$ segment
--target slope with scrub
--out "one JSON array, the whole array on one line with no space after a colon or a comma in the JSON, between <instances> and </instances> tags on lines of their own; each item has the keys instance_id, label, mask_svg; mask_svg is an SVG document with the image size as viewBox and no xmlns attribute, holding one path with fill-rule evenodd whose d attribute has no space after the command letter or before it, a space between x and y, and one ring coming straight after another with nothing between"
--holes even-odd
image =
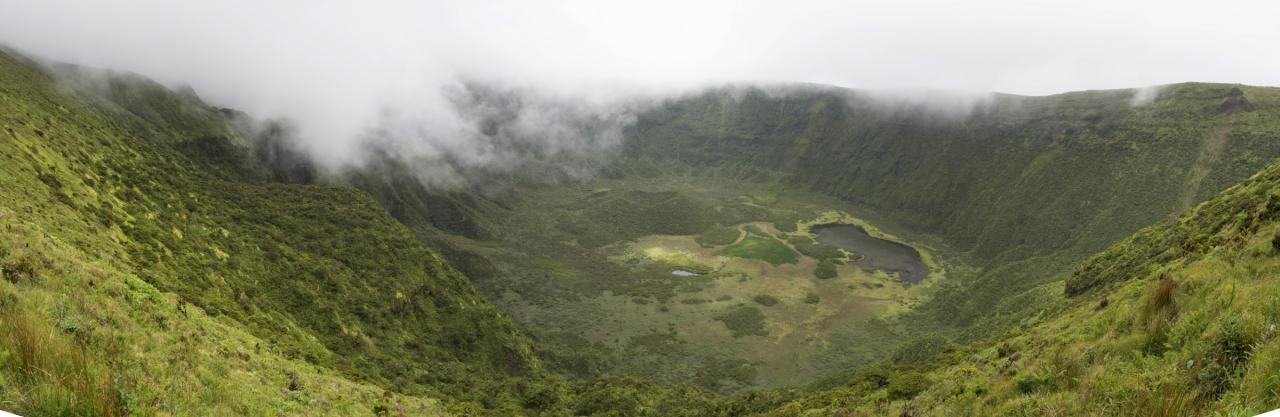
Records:
<instances>
[{"instance_id":1,"label":"slope with scrub","mask_svg":"<svg viewBox=\"0 0 1280 417\"><path fill-rule=\"evenodd\" d=\"M521 409L517 384L542 372L527 343L503 313L478 294L464 276L419 243L369 196L346 187L276 183L270 168L258 164L223 112L203 105L193 94L177 94L139 77L58 66L41 68L52 73L75 71L78 77L60 76L60 85L23 58L0 54L0 159L0 220L4 228L0 249L0 324L6 336L0 339L0 408L36 415L122 415L131 413L260 414L365 414L402 407L415 413L439 413L445 408ZM424 398L449 398L446 405Z\"/></svg>"}]
</instances>

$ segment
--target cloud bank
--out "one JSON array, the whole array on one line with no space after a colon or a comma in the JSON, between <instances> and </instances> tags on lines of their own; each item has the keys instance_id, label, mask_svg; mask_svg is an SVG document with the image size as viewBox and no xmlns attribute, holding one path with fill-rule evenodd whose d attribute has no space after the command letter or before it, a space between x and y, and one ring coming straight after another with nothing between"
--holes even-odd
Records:
<instances>
[{"instance_id":1,"label":"cloud bank","mask_svg":"<svg viewBox=\"0 0 1280 417\"><path fill-rule=\"evenodd\" d=\"M624 121L635 96L650 100L717 83L807 82L886 90L932 89L1040 94L1095 88L1127 88L1194 80L1280 85L1280 55L1269 53L1280 40L1280 2L1229 0L1215 2L1086 0L1030 1L1009 0L864 2L852 1L549 1L396 1L343 2L327 0L177 2L158 0L0 0L0 42L59 61L137 72L167 84L190 84L208 101L262 117L291 119L318 160L334 163L348 161L371 136L417 157L462 159L475 164L502 164L516 156L503 145L526 144L524 154L563 155L598 152L616 141L617 132L606 125ZM497 140L480 122L502 115L466 97L473 84L525 92L542 97L521 107L535 111L512 116Z\"/></svg>"}]
</instances>

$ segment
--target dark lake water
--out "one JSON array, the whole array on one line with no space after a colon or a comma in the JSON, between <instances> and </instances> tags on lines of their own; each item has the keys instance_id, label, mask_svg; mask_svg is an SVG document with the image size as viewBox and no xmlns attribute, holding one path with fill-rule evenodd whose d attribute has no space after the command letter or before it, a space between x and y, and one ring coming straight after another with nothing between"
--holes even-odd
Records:
<instances>
[{"instance_id":1,"label":"dark lake water","mask_svg":"<svg viewBox=\"0 0 1280 417\"><path fill-rule=\"evenodd\" d=\"M859 253L865 257L857 263L864 266L885 271L898 273L904 285L916 284L928 275L930 269L922 260L918 251L912 247L901 243L882 239L871 236L860 226L848 224L832 223L812 226L811 231L815 233L819 242Z\"/></svg>"}]
</instances>

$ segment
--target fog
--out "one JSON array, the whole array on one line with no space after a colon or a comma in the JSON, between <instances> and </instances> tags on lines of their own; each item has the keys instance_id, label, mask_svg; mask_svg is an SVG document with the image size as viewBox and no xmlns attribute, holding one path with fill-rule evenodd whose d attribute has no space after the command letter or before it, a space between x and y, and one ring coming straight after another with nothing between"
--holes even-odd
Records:
<instances>
[{"instance_id":1,"label":"fog","mask_svg":"<svg viewBox=\"0 0 1280 417\"><path fill-rule=\"evenodd\" d=\"M1280 86L1280 55L1271 53L1280 40L1280 3L1264 1L1017 1L1013 0L856 2L844 1L663 1L621 2L439 1L253 1L179 2L155 0L0 0L0 43L55 60L140 73L169 85L189 84L212 104L235 108L261 118L284 118L294 121L307 148L320 160L332 164L352 162L365 143L376 142L423 164L444 160L471 166L505 166L530 155L550 162L563 155L594 155L617 145L620 125L644 104L719 83L808 82L887 91L999 92L1040 95L1081 89L1137 88L1183 81L1233 82ZM506 117L510 128L486 131L480 122L491 104L466 98L474 85L538 98L522 99L524 111ZM933 100L938 94L885 94L886 100ZM443 183L458 182L457 168L426 176ZM950 102L974 102L964 94L942 94ZM1148 87L1133 100L1136 106L1151 100Z\"/></svg>"}]
</instances>

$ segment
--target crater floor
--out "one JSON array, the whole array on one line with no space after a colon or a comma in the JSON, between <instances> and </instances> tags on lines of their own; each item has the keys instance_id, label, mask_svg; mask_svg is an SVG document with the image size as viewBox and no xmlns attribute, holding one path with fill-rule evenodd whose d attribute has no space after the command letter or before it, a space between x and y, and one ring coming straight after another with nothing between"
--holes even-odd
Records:
<instances>
[{"instance_id":1,"label":"crater floor","mask_svg":"<svg viewBox=\"0 0 1280 417\"><path fill-rule=\"evenodd\" d=\"M745 389L801 384L833 371L880 357L905 339L895 327L895 318L927 298L947 273L933 250L891 234L854 215L840 201L766 185L681 178L597 180L590 184L547 188L527 194L512 209L512 214L498 223L498 237L491 241L470 241L455 237L455 243L484 256L494 267L492 273L476 278L477 285L537 338L551 367L583 377L625 373L660 382L692 382L727 394ZM834 223L859 225L871 236L914 248L928 269L919 283L905 287L900 271L877 267L863 254L821 244L812 227Z\"/></svg>"}]
</instances>

